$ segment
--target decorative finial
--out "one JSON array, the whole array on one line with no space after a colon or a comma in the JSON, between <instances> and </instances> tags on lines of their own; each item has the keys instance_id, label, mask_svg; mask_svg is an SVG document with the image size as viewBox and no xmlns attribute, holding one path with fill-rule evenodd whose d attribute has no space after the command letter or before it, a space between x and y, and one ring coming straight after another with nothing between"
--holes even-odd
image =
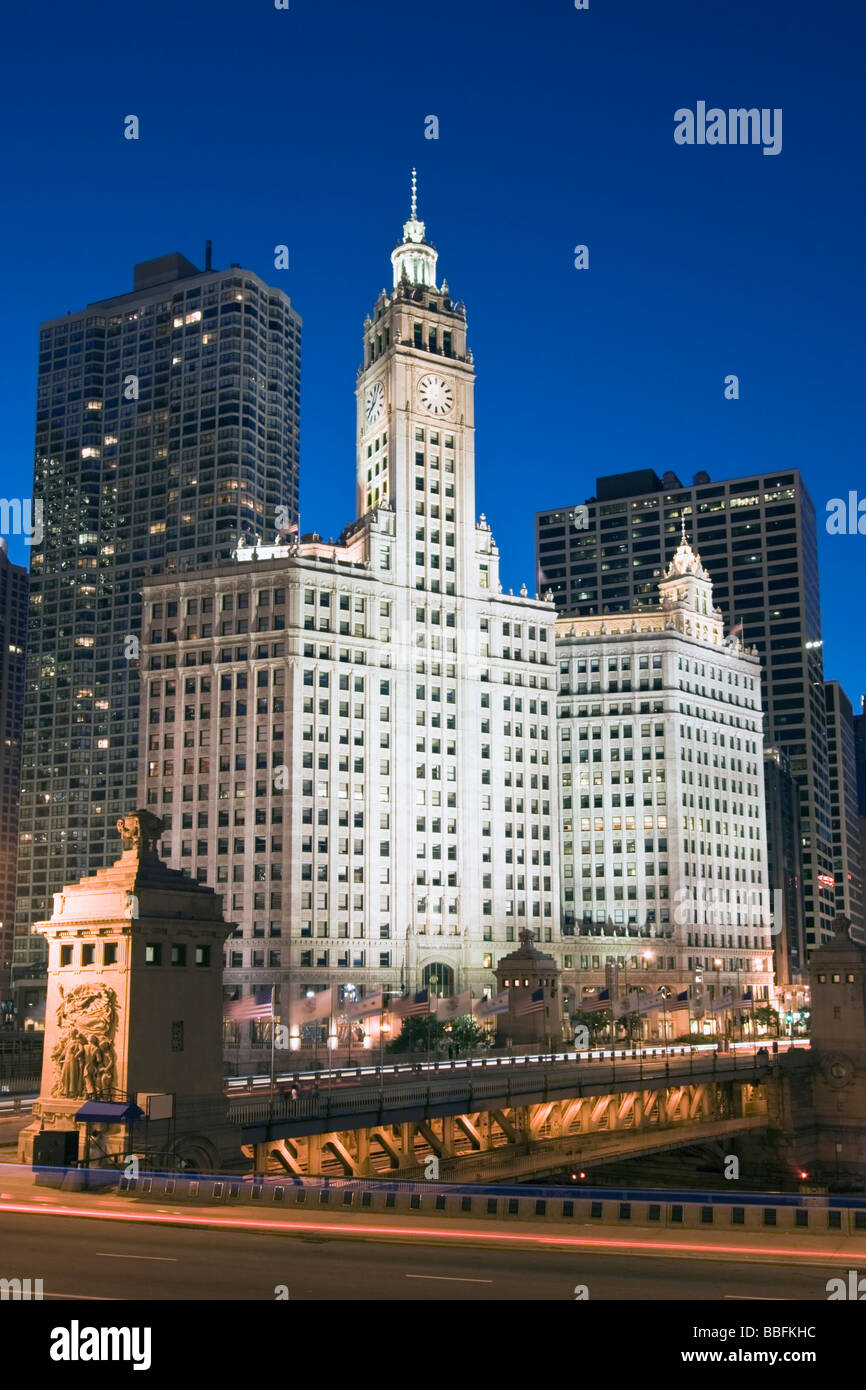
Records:
<instances>
[{"instance_id":1,"label":"decorative finial","mask_svg":"<svg viewBox=\"0 0 866 1390\"><path fill-rule=\"evenodd\" d=\"M688 544L686 533L686 527L685 518L683 515L682 519L682 523L681 538L683 544Z\"/></svg>"},{"instance_id":2,"label":"decorative finial","mask_svg":"<svg viewBox=\"0 0 866 1390\"><path fill-rule=\"evenodd\" d=\"M116 827L120 834L124 852L132 850L136 851L140 859L153 861L158 858L159 842L165 830L165 823L146 809L142 808L128 813L116 821Z\"/></svg>"},{"instance_id":3,"label":"decorative finial","mask_svg":"<svg viewBox=\"0 0 866 1390\"><path fill-rule=\"evenodd\" d=\"M417 221L417 177L416 170L413 166L412 173L411 198L411 221Z\"/></svg>"}]
</instances>

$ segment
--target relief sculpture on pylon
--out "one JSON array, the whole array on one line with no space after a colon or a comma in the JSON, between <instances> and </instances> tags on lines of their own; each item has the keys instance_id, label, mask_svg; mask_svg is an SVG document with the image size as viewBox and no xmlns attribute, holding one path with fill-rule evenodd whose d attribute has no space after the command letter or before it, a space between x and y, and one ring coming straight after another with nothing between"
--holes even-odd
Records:
<instances>
[{"instance_id":1,"label":"relief sculpture on pylon","mask_svg":"<svg viewBox=\"0 0 866 1390\"><path fill-rule=\"evenodd\" d=\"M80 985L66 994L61 985L56 1017L59 1035L51 1054L55 1067L51 1090L51 1096L71 1099L112 1100L117 1073L114 1040L117 1025L117 1007L115 991L105 984Z\"/></svg>"}]
</instances>

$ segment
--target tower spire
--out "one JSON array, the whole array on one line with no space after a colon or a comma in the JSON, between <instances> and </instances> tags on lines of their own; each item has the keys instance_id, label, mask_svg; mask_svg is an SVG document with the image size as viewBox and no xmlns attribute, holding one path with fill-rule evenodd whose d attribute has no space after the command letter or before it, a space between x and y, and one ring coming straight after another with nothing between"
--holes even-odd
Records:
<instances>
[{"instance_id":1,"label":"tower spire","mask_svg":"<svg viewBox=\"0 0 866 1390\"><path fill-rule=\"evenodd\" d=\"M403 225L403 240L394 250L391 257L394 275L393 280L395 289L401 283L404 274L411 285L435 288L437 252L427 241L424 222L417 216L417 169L413 167L411 173L410 218Z\"/></svg>"}]
</instances>

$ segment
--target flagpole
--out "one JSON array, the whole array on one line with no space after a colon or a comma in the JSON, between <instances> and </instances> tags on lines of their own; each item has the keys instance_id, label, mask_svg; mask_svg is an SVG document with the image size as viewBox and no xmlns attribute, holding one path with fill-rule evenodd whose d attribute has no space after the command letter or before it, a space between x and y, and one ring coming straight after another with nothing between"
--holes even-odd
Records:
<instances>
[{"instance_id":1,"label":"flagpole","mask_svg":"<svg viewBox=\"0 0 866 1390\"><path fill-rule=\"evenodd\" d=\"M275 1043L276 1021L276 1009L275 1005L276 995L276 984L274 983L271 988L272 997L271 1002L271 1068L270 1075L271 1087L272 1093L275 1086Z\"/></svg>"},{"instance_id":2,"label":"flagpole","mask_svg":"<svg viewBox=\"0 0 866 1390\"><path fill-rule=\"evenodd\" d=\"M270 1070L270 1092L268 1126L268 1140L272 1139L271 1130L274 1112L275 1090L275 984L271 984L271 1047Z\"/></svg>"}]
</instances>

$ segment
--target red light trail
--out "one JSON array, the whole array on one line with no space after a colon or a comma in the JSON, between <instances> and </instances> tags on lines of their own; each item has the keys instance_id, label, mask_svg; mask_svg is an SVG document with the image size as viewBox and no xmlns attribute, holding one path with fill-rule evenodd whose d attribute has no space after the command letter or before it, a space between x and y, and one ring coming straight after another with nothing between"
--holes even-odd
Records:
<instances>
[{"instance_id":1,"label":"red light trail","mask_svg":"<svg viewBox=\"0 0 866 1390\"><path fill-rule=\"evenodd\" d=\"M702 1243L626 1240L613 1237L585 1237L447 1228L411 1227L328 1222L307 1220L271 1222L247 1218L175 1214L110 1212L89 1208L50 1206L21 1202L1 1202L0 1212L86 1218L138 1223L238 1230L270 1234L315 1232L357 1237L384 1236L464 1242L486 1242L572 1249L603 1249L651 1252L713 1254L795 1258L809 1263L815 1260L851 1262L856 1252L851 1250L835 1251L818 1249L806 1251L784 1247L771 1248Z\"/></svg>"}]
</instances>

